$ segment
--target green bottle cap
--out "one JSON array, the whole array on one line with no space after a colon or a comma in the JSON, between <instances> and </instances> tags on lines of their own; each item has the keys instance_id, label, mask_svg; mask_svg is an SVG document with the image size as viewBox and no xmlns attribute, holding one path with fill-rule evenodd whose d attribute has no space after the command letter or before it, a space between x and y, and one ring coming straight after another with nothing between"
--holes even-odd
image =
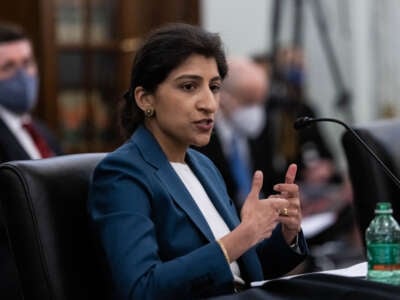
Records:
<instances>
[{"instance_id":1,"label":"green bottle cap","mask_svg":"<svg viewBox=\"0 0 400 300\"><path fill-rule=\"evenodd\" d=\"M385 214L392 213L393 213L392 207L390 202L378 202L376 205L375 213Z\"/></svg>"}]
</instances>

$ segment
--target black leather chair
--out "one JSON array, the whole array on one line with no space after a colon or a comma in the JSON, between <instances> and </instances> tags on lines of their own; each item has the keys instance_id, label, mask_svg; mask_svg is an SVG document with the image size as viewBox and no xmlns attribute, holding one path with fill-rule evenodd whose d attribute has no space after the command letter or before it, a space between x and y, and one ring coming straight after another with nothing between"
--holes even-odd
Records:
<instances>
[{"instance_id":1,"label":"black leather chair","mask_svg":"<svg viewBox=\"0 0 400 300\"><path fill-rule=\"evenodd\" d=\"M22 292L24 299L58 300L71 299L112 299L111 280L104 260L104 256L91 229L86 206L89 180L94 167L106 155L101 153L86 154L68 155L40 160L20 161L8 162L0 165L0 180L1 202L7 233L16 264Z\"/></svg>"},{"instance_id":2,"label":"black leather chair","mask_svg":"<svg viewBox=\"0 0 400 300\"><path fill-rule=\"evenodd\" d=\"M387 201L392 203L395 219L400 220L400 190L385 173L374 159L349 132L345 132L342 137L342 142L347 160L349 173L353 189L355 213L362 237L364 238L365 231L374 216L374 212L375 206L378 201ZM377 154L380 159L384 162L394 174L398 177L400 173L400 119L383 120L374 121L364 125L360 125L353 128Z\"/></svg>"}]
</instances>

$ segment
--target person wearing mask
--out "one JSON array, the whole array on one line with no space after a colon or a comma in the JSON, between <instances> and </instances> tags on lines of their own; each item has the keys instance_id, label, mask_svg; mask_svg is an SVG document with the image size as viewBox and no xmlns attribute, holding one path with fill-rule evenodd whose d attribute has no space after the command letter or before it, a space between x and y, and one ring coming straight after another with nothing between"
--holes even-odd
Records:
<instances>
[{"instance_id":1,"label":"person wearing mask","mask_svg":"<svg viewBox=\"0 0 400 300\"><path fill-rule=\"evenodd\" d=\"M285 182L275 185L276 195L260 200L259 193L262 187L263 174L260 170L253 173L251 187L239 216L228 195L224 181L214 164L204 155L189 146L204 146L209 142L220 100L220 88L227 72L227 65L219 37L195 26L184 24L170 24L151 33L136 53L132 68L130 88L125 97L121 120L128 139L121 147L107 155L95 168L89 191L89 212L107 259L115 285L116 299L194 299L230 293L249 286L250 282L280 276L290 271L306 257L308 249L301 230L301 208L298 187L294 182L297 168L295 163L288 168Z\"/></svg>"},{"instance_id":2,"label":"person wearing mask","mask_svg":"<svg viewBox=\"0 0 400 300\"><path fill-rule=\"evenodd\" d=\"M9 24L0 24L0 163L15 160L36 159L50 157L62 152L56 139L44 125L32 117L30 113L36 104L38 88L38 72L30 40L19 27ZM20 299L16 270L8 244L5 230L2 225L0 212L0 298L5 299Z\"/></svg>"},{"instance_id":3,"label":"person wearing mask","mask_svg":"<svg viewBox=\"0 0 400 300\"><path fill-rule=\"evenodd\" d=\"M314 256L322 255L317 250L325 243L333 245L333 241L338 241L337 248L329 247L334 255L338 267L342 261L348 261L349 256L351 260L359 249L358 240L354 238L355 227L352 200L351 186L347 177L338 170L327 140L318 123L298 131L293 128L295 120L300 117L317 117L317 112L310 103L305 91L305 85L307 80L306 65L303 48L297 47L283 47L279 49L273 59L266 54L253 57L254 61L265 68L265 72L271 74L271 86L266 105L267 123L261 134L256 138L255 142L259 149L264 149L264 162L265 170L269 170L267 174L268 178L264 183L264 190L268 193L273 192L273 183L284 175L288 166L293 162L298 165L297 183L301 192L303 218L311 217L317 214L329 212L335 214L335 220L328 227L314 235L307 237L311 252L306 265L308 271L314 271L320 269ZM352 251L343 251L347 246L356 250ZM327 255L322 261L333 261ZM312 251L315 246L316 251Z\"/></svg>"},{"instance_id":4,"label":"person wearing mask","mask_svg":"<svg viewBox=\"0 0 400 300\"><path fill-rule=\"evenodd\" d=\"M57 140L45 125L32 117L31 113L37 102L39 80L37 67L31 42L24 32L18 27L14 25L4 24L0 24L0 162L13 160L47 158L61 153L61 149Z\"/></svg>"},{"instance_id":5,"label":"person wearing mask","mask_svg":"<svg viewBox=\"0 0 400 300\"><path fill-rule=\"evenodd\" d=\"M220 171L226 183L229 194L233 200L239 211L250 189L251 183L251 175L255 170L259 169L267 174L267 170L263 168L263 157L257 153L262 152L257 144L251 141L261 133L265 125L266 117L264 105L268 89L268 80L265 73L254 63L249 59L245 57L232 57L228 58L229 73L222 86L220 98L220 109L216 115L216 122L214 131L208 144L203 147L195 148L210 158Z\"/></svg>"}]
</instances>

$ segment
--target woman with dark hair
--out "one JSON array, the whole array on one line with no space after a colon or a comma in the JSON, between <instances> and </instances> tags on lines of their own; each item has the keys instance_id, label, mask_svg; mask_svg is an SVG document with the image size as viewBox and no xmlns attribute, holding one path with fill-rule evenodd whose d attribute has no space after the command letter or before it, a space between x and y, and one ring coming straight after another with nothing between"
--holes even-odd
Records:
<instances>
[{"instance_id":1,"label":"woman with dark hair","mask_svg":"<svg viewBox=\"0 0 400 300\"><path fill-rule=\"evenodd\" d=\"M219 37L194 26L183 24L174 24L159 29L150 34L136 54L132 69L131 87L125 96L125 104L121 120L123 126L130 137L126 143L106 157L95 169L90 190L89 210L107 257L119 299L191 299L233 292L253 281L285 274L303 260L308 250L301 229L301 211L298 188L294 183L296 165L289 166L286 182L276 185L277 194L269 197L267 201L259 201L259 194L262 184L262 171L255 172L251 190L244 204L239 218L228 195L221 175L208 158L189 147L206 145L209 141L214 123L214 117L219 104L219 91L223 80L227 73L227 65Z\"/></svg>"}]
</instances>

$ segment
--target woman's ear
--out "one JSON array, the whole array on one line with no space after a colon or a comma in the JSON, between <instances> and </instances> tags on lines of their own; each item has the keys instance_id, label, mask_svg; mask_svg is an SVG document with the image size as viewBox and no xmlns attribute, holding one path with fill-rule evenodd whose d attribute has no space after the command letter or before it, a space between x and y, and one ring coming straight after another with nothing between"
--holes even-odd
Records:
<instances>
[{"instance_id":1,"label":"woman's ear","mask_svg":"<svg viewBox=\"0 0 400 300\"><path fill-rule=\"evenodd\" d=\"M144 87L139 86L135 88L134 93L134 98L139 108L143 111L145 111L149 109L153 109L153 99L152 95L143 88Z\"/></svg>"}]
</instances>

